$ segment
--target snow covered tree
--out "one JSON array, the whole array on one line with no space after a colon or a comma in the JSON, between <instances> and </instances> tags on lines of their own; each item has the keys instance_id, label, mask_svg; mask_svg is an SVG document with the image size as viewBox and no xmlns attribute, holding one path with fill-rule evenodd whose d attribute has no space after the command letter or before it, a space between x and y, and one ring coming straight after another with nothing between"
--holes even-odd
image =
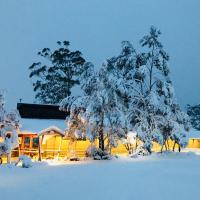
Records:
<instances>
[{"instance_id":1,"label":"snow covered tree","mask_svg":"<svg viewBox=\"0 0 200 200\"><path fill-rule=\"evenodd\" d=\"M192 106L191 105L187 105L187 114L189 115L191 124L193 127L194 128L198 130L200 130L200 105L196 105Z\"/></svg>"},{"instance_id":2,"label":"snow covered tree","mask_svg":"<svg viewBox=\"0 0 200 200\"><path fill-rule=\"evenodd\" d=\"M59 48L53 51L52 52L49 48L45 48L37 54L47 61L44 65L42 62L33 63L29 68L31 72L30 73L30 78L32 78L34 82L33 84L34 90L36 93L36 99L40 102L48 104L58 104L63 99L68 96L70 96L72 87L80 83L79 82L77 77L81 72L82 66L86 60L82 56L81 51L70 51L69 47L70 43L67 41L62 42L58 41Z\"/></svg>"},{"instance_id":3,"label":"snow covered tree","mask_svg":"<svg viewBox=\"0 0 200 200\"><path fill-rule=\"evenodd\" d=\"M86 137L85 132L86 126L86 122L85 122L83 117L82 116L85 111L85 105L81 105L81 102L79 101L83 101L85 100L80 97L69 96L62 100L60 106L60 110L62 110L70 112L70 114L66 119L67 124L66 135L70 140L68 147L69 156L70 160L75 160L77 159L76 152L76 143L78 139L85 139Z\"/></svg>"},{"instance_id":4,"label":"snow covered tree","mask_svg":"<svg viewBox=\"0 0 200 200\"><path fill-rule=\"evenodd\" d=\"M4 138L3 139L3 142L0 143L0 155L4 154L8 156L7 157L8 163L10 163L10 158L12 149L13 149L16 147L18 147L18 135L16 131L16 129L20 126L20 122L18 112L16 111L10 112L6 112L5 107L5 91L1 90L3 91L0 91L0 137ZM2 160L0 157L0 165L2 161Z\"/></svg>"},{"instance_id":5,"label":"snow covered tree","mask_svg":"<svg viewBox=\"0 0 200 200\"><path fill-rule=\"evenodd\" d=\"M99 148L101 152L102 157L107 155L103 153L105 150L109 151L112 147L117 145L116 143L117 139L123 136L125 132L124 130L125 126L125 119L119 109L118 110L116 92L112 86L113 84L112 74L109 73L109 64L105 62L98 72L95 72L94 67L91 63L86 63L83 69L85 69L80 78L81 86L84 92L84 95L79 97L68 97L61 102L60 109L70 111L70 119L78 118L84 122L85 126L85 135L92 141L98 139L99 143ZM105 140L109 141L105 147ZM78 130L79 129L77 125Z\"/></svg>"},{"instance_id":6,"label":"snow covered tree","mask_svg":"<svg viewBox=\"0 0 200 200\"><path fill-rule=\"evenodd\" d=\"M175 148L176 143L179 147L179 152L181 149L181 147L186 147L186 146L188 142L187 132L189 131L191 125L189 116L184 112L183 112L178 104L174 103L171 108L171 123L173 124L171 133L170 138L170 139L174 141L173 152Z\"/></svg>"},{"instance_id":7,"label":"snow covered tree","mask_svg":"<svg viewBox=\"0 0 200 200\"><path fill-rule=\"evenodd\" d=\"M0 127L1 125L2 129L0 129L0 136L5 137L4 132L5 131L7 130L4 130L5 128L9 130L11 129L15 129L20 127L20 118L19 114L17 110L10 111L8 112L5 108L5 90L1 90L0 93Z\"/></svg>"},{"instance_id":8,"label":"snow covered tree","mask_svg":"<svg viewBox=\"0 0 200 200\"><path fill-rule=\"evenodd\" d=\"M186 114L182 112L175 100L173 87L170 77L170 71L168 66L169 56L164 50L160 40L159 42L160 31L153 27L151 27L149 35L143 37L140 43L144 50L141 53L136 51L131 43L127 41L122 42L122 49L119 55L106 60L98 71L94 71L94 66L90 63L86 63L80 77L81 88L83 89L83 96L77 97L69 96L61 102L60 108L70 111L70 118L84 121L84 129L86 137L93 141L99 139L99 149L103 150L108 149L103 142L107 139L109 147L117 146L117 140L128 141L123 144L130 149L132 148L128 140L128 132L137 132L135 138L137 142L138 138L143 143L139 148L144 150L138 150L143 154L147 154L151 153L152 146L152 142L158 142L163 148L169 139L173 140L181 147L186 145L186 131L189 127L188 118ZM75 126L79 129L81 127Z\"/></svg>"},{"instance_id":9,"label":"snow covered tree","mask_svg":"<svg viewBox=\"0 0 200 200\"><path fill-rule=\"evenodd\" d=\"M128 131L137 131L136 139L139 138L143 143L145 149L151 154L152 142L154 141L158 143L163 147L168 140L172 139L182 146L185 146L185 130L188 129L188 117L181 110L177 104L174 97L174 91L170 77L170 71L168 66L169 56L164 50L159 38L161 32L154 27L151 27L149 35L143 37L140 43L144 50L144 51L138 53L133 47L131 43L127 41L122 42L122 50L119 56L107 60L107 72L105 76L109 76L108 80L111 80L111 84L109 88L113 88L116 105L118 109L123 115L124 120L126 124L124 137L128 138ZM128 120L128 126L126 121L126 120Z\"/></svg>"},{"instance_id":10,"label":"snow covered tree","mask_svg":"<svg viewBox=\"0 0 200 200\"><path fill-rule=\"evenodd\" d=\"M132 144L129 143L129 134L128 123L127 121L130 108L130 105L135 88L135 82L133 77L135 70L135 56L136 52L131 43L127 41L123 41L121 44L121 50L120 54L109 59L105 62L103 66L105 70L104 77L107 77L105 83L109 86L104 87L106 91L110 91L109 98L111 98L110 102L113 102L113 106L109 109L113 109L112 115L118 114L121 121L114 121L112 127L120 127L121 133L117 139L122 139L126 148L127 148L130 153L133 149L132 148Z\"/></svg>"},{"instance_id":11,"label":"snow covered tree","mask_svg":"<svg viewBox=\"0 0 200 200\"><path fill-rule=\"evenodd\" d=\"M79 78L81 84L81 88L82 88L84 92L84 96L69 96L63 99L60 104L60 110L62 110L70 112L70 116L66 119L68 126L67 133L71 141L70 143L73 144L80 136L85 137L88 130L87 127L88 126L87 121L86 110L94 91L95 91L96 79L95 71L94 70L94 66L90 63L85 63L84 65L84 69L85 69L82 73Z\"/></svg>"},{"instance_id":12,"label":"snow covered tree","mask_svg":"<svg viewBox=\"0 0 200 200\"><path fill-rule=\"evenodd\" d=\"M144 146L150 154L151 153L152 141L157 142L163 146L169 139L174 139L181 146L185 146L185 142L181 142L185 137L185 132L183 131L183 127L185 131L188 127L188 120L187 116L183 113L177 105L175 101L174 95L174 91L170 77L170 71L168 65L169 58L168 54L164 51L163 46L159 40L161 32L154 27L151 27L149 35L144 36L140 42L141 46L144 48L144 52L136 54L135 73L134 77L136 84L137 91L132 98L132 108L129 116L130 126L137 131L139 139L143 142Z\"/></svg>"}]
</instances>

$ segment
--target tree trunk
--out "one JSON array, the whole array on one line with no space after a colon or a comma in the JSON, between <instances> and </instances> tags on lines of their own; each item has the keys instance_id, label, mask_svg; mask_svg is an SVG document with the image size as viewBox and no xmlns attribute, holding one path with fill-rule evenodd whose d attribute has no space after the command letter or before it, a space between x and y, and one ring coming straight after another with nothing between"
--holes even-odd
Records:
<instances>
[{"instance_id":1,"label":"tree trunk","mask_svg":"<svg viewBox=\"0 0 200 200\"><path fill-rule=\"evenodd\" d=\"M165 146L164 144L166 151L168 151L168 148L166 143L165 141Z\"/></svg>"},{"instance_id":2,"label":"tree trunk","mask_svg":"<svg viewBox=\"0 0 200 200\"><path fill-rule=\"evenodd\" d=\"M168 139L167 138L166 142L168 150L170 150L170 148Z\"/></svg>"},{"instance_id":3,"label":"tree trunk","mask_svg":"<svg viewBox=\"0 0 200 200\"><path fill-rule=\"evenodd\" d=\"M178 151L181 152L181 148L179 144L178 147Z\"/></svg>"},{"instance_id":4,"label":"tree trunk","mask_svg":"<svg viewBox=\"0 0 200 200\"><path fill-rule=\"evenodd\" d=\"M136 135L136 140L135 151L138 147L138 140Z\"/></svg>"},{"instance_id":5,"label":"tree trunk","mask_svg":"<svg viewBox=\"0 0 200 200\"><path fill-rule=\"evenodd\" d=\"M163 153L163 150L164 144L162 144L161 149L161 153Z\"/></svg>"},{"instance_id":6,"label":"tree trunk","mask_svg":"<svg viewBox=\"0 0 200 200\"><path fill-rule=\"evenodd\" d=\"M173 153L175 151L175 147L176 143L175 141L173 147Z\"/></svg>"},{"instance_id":7,"label":"tree trunk","mask_svg":"<svg viewBox=\"0 0 200 200\"><path fill-rule=\"evenodd\" d=\"M104 128L100 127L99 134L99 147L103 152L104 150L104 136L103 129Z\"/></svg>"},{"instance_id":8,"label":"tree trunk","mask_svg":"<svg viewBox=\"0 0 200 200\"><path fill-rule=\"evenodd\" d=\"M44 137L43 135L41 139L39 135L39 140L38 153L38 161L42 161L42 151L41 153L42 149L41 150L42 147L42 142Z\"/></svg>"},{"instance_id":9,"label":"tree trunk","mask_svg":"<svg viewBox=\"0 0 200 200\"><path fill-rule=\"evenodd\" d=\"M103 152L105 148L104 141L104 132L103 127L104 115L103 111L99 114L101 115L101 119L99 127L99 147Z\"/></svg>"}]
</instances>

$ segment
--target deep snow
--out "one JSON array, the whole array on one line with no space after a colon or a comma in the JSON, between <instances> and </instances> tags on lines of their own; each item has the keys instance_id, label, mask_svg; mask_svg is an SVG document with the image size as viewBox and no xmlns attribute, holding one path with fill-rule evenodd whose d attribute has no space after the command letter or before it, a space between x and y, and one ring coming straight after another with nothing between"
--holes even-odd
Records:
<instances>
[{"instance_id":1,"label":"deep snow","mask_svg":"<svg viewBox=\"0 0 200 200\"><path fill-rule=\"evenodd\" d=\"M174 200L199 199L199 188L200 172L199 168L200 164L200 155L191 152L189 153L172 153L161 155L157 154L144 158L139 158L135 159L125 158L116 159L111 161L89 161L65 163L50 162L48 163L34 163L33 167L28 169L12 166L0 166L0 199L3 200L22 200L26 199L30 200L55 199L67 199L102 200L106 199L127 200L146 200L144 199L153 200Z\"/></svg>"}]
</instances>

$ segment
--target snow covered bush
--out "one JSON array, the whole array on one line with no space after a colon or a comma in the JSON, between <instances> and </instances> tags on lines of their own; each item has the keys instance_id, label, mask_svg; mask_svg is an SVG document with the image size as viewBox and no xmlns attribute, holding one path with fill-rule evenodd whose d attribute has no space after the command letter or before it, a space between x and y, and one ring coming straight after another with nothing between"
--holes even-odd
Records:
<instances>
[{"instance_id":1,"label":"snow covered bush","mask_svg":"<svg viewBox=\"0 0 200 200\"><path fill-rule=\"evenodd\" d=\"M97 147L95 145L91 145L87 148L86 153L86 157L93 157L97 152Z\"/></svg>"},{"instance_id":2,"label":"snow covered bush","mask_svg":"<svg viewBox=\"0 0 200 200\"><path fill-rule=\"evenodd\" d=\"M143 145L139 145L136 150L136 151L131 154L130 157L135 158L137 158L139 156L146 156L150 155L149 151L145 148L147 147Z\"/></svg>"},{"instance_id":3,"label":"snow covered bush","mask_svg":"<svg viewBox=\"0 0 200 200\"><path fill-rule=\"evenodd\" d=\"M29 158L29 157L25 155L21 155L20 157L19 155L19 158L15 165L17 166L17 165L21 163L22 168L28 168L32 167L33 164L31 158Z\"/></svg>"},{"instance_id":4,"label":"snow covered bush","mask_svg":"<svg viewBox=\"0 0 200 200\"><path fill-rule=\"evenodd\" d=\"M127 150L129 154L132 154L134 150L134 148L137 148L137 133L134 131L130 131L132 132L128 132L125 138L122 138L121 140Z\"/></svg>"},{"instance_id":5,"label":"snow covered bush","mask_svg":"<svg viewBox=\"0 0 200 200\"><path fill-rule=\"evenodd\" d=\"M104 151L102 151L102 150L98 148L93 145L91 145L91 147L90 145L86 151L86 157L90 157L94 159L95 160L110 160L112 158L110 154L108 152Z\"/></svg>"}]
</instances>

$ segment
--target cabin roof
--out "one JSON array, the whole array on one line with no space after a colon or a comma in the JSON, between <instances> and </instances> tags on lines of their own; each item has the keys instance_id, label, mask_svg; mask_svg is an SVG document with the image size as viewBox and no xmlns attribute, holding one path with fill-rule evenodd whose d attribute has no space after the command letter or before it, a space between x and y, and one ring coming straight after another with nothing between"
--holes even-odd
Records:
<instances>
[{"instance_id":1,"label":"cabin roof","mask_svg":"<svg viewBox=\"0 0 200 200\"><path fill-rule=\"evenodd\" d=\"M60 111L58 105L50 105L36 104L22 103L18 103L17 106L17 108L21 117L22 118L39 119L60 119L64 120L69 114L68 112Z\"/></svg>"}]
</instances>

